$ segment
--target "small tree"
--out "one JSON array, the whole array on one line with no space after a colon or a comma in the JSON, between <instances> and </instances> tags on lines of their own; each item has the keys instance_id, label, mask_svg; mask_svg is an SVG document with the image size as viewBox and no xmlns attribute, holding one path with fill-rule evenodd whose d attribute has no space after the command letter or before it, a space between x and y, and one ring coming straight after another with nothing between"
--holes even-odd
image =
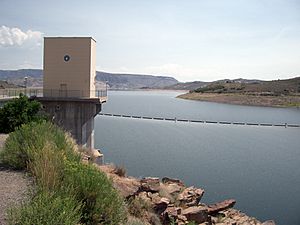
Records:
<instances>
[{"instance_id":1,"label":"small tree","mask_svg":"<svg viewBox=\"0 0 300 225\"><path fill-rule=\"evenodd\" d=\"M37 121L42 119L42 116L38 114L39 110L40 110L41 104L38 102L34 100L33 101L29 100L27 96L20 94L19 98L14 98L16 99L11 100L4 104L3 108L0 108L0 133L9 133L15 130L15 129L23 124L33 121Z\"/></svg>"}]
</instances>

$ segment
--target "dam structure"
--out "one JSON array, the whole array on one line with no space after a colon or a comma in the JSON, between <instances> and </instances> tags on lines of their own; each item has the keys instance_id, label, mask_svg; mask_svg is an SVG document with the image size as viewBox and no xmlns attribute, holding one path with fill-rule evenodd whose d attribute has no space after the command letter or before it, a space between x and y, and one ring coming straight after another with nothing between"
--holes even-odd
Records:
<instances>
[{"instance_id":1,"label":"dam structure","mask_svg":"<svg viewBox=\"0 0 300 225\"><path fill-rule=\"evenodd\" d=\"M96 41L91 37L44 37L44 44L43 81L43 90L42 97L38 96L33 97L42 104L42 109L50 118L55 123L71 133L72 137L76 140L78 144L90 149L94 149L94 118L101 110L102 106L107 100L107 89L103 90L96 90L95 80L96 72Z\"/></svg>"}]
</instances>

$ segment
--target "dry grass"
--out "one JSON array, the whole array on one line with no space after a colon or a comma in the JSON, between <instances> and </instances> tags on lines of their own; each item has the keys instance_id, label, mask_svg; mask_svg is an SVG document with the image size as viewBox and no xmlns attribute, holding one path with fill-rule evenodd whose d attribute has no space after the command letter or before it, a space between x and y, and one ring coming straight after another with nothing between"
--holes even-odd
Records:
<instances>
[{"instance_id":1,"label":"dry grass","mask_svg":"<svg viewBox=\"0 0 300 225\"><path fill-rule=\"evenodd\" d=\"M120 166L115 166L114 171L113 172L119 176L121 177L125 177L127 172L126 173L126 168L122 165Z\"/></svg>"},{"instance_id":2,"label":"dry grass","mask_svg":"<svg viewBox=\"0 0 300 225\"><path fill-rule=\"evenodd\" d=\"M53 147L50 143L46 143L42 150L43 151L35 152L32 155L32 160L28 162L30 163L28 164L29 170L33 175L36 179L38 186L44 190L53 190L59 186L61 182L63 174L63 156L57 152L53 151Z\"/></svg>"}]
</instances>

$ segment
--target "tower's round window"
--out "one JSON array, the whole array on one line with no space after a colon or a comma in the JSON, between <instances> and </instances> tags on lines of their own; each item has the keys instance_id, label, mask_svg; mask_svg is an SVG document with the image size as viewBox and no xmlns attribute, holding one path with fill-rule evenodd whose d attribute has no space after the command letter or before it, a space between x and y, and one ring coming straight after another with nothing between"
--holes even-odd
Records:
<instances>
[{"instance_id":1,"label":"tower's round window","mask_svg":"<svg viewBox=\"0 0 300 225\"><path fill-rule=\"evenodd\" d=\"M64 61L67 62L70 60L70 56L69 55L65 55L64 57Z\"/></svg>"}]
</instances>

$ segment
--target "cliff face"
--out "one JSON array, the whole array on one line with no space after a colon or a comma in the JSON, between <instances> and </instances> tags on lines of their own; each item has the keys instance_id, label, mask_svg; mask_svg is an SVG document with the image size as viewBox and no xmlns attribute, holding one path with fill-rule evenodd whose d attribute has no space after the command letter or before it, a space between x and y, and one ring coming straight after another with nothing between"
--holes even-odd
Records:
<instances>
[{"instance_id":1,"label":"cliff face","mask_svg":"<svg viewBox=\"0 0 300 225\"><path fill-rule=\"evenodd\" d=\"M176 79L172 77L162 76L142 75L132 74L116 74L97 71L96 76L96 82L102 84L102 87L106 82L110 88L115 89L128 89L151 88L158 88L171 85L178 83ZM6 80L10 82L19 85L24 85L24 77L29 77L27 82L29 87L41 87L43 84L43 71L39 69L22 69L20 70L0 70L0 80Z\"/></svg>"},{"instance_id":2,"label":"cliff face","mask_svg":"<svg viewBox=\"0 0 300 225\"><path fill-rule=\"evenodd\" d=\"M174 78L172 77L162 76L143 75L129 74L116 74L101 72L97 72L96 79L98 81L105 82L109 83L108 84L111 88L122 89L146 88L158 88L175 84L179 82Z\"/></svg>"}]
</instances>

